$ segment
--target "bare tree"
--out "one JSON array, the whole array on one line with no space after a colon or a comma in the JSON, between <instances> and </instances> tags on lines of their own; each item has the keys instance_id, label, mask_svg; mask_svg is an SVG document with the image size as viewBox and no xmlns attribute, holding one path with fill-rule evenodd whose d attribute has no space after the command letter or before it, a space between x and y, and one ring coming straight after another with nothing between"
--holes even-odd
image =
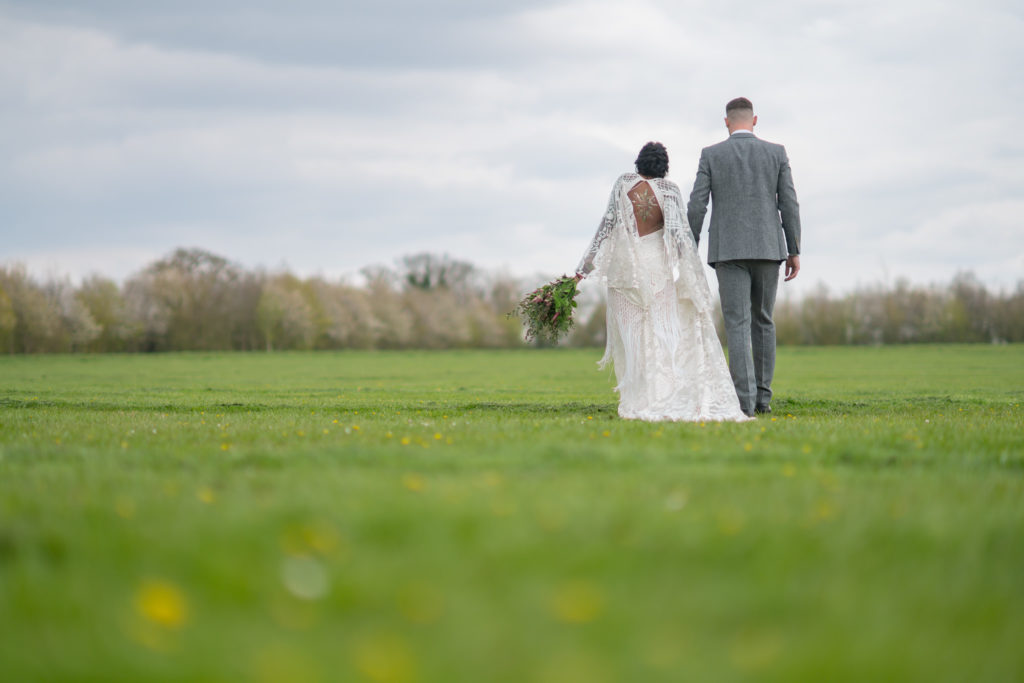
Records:
<instances>
[{"instance_id":1,"label":"bare tree","mask_svg":"<svg viewBox=\"0 0 1024 683\"><path fill-rule=\"evenodd\" d=\"M0 268L0 286L10 299L16 321L13 332L13 346L15 351L27 353L54 352L67 351L68 347L61 321L61 313L56 304L46 293L27 273L24 266L16 265L9 268Z\"/></svg>"},{"instance_id":2,"label":"bare tree","mask_svg":"<svg viewBox=\"0 0 1024 683\"><path fill-rule=\"evenodd\" d=\"M1019 341L1024 340L1024 279L1018 283L1016 291L999 298L993 305L992 310L994 333L994 338L999 342Z\"/></svg>"},{"instance_id":3,"label":"bare tree","mask_svg":"<svg viewBox=\"0 0 1024 683\"><path fill-rule=\"evenodd\" d=\"M17 323L17 318L13 302L4 289L0 284L0 352L14 353L15 349L14 338L15 330Z\"/></svg>"},{"instance_id":4,"label":"bare tree","mask_svg":"<svg viewBox=\"0 0 1024 683\"><path fill-rule=\"evenodd\" d=\"M278 349L307 349L311 347L316 332L313 317L313 311L301 290L301 282L293 276L288 274L277 276L265 282L256 309L256 318L259 332L262 337L267 351Z\"/></svg>"},{"instance_id":5,"label":"bare tree","mask_svg":"<svg viewBox=\"0 0 1024 683\"><path fill-rule=\"evenodd\" d=\"M465 313L464 303L453 291L446 289L440 289L429 291L412 288L403 293L403 304L412 317L412 345L418 348L456 348L468 346L471 338L471 327Z\"/></svg>"},{"instance_id":6,"label":"bare tree","mask_svg":"<svg viewBox=\"0 0 1024 683\"><path fill-rule=\"evenodd\" d=\"M398 349L413 346L413 333L414 317L405 306L404 298L398 288L399 277L395 272L383 267L363 268L362 273L366 281L367 301L372 310L378 325L375 331L374 347L385 349Z\"/></svg>"},{"instance_id":7,"label":"bare tree","mask_svg":"<svg viewBox=\"0 0 1024 683\"><path fill-rule=\"evenodd\" d=\"M502 272L491 279L487 288L485 300L494 318L498 324L497 332L500 338L495 345L506 347L520 346L523 342L523 327L520 320L510 314L528 289L520 280Z\"/></svg>"},{"instance_id":8,"label":"bare tree","mask_svg":"<svg viewBox=\"0 0 1024 683\"><path fill-rule=\"evenodd\" d=\"M404 257L401 262L403 270L402 279L407 287L425 291L444 289L463 291L472 286L476 270L470 263L452 259L447 255L438 256L427 252Z\"/></svg>"},{"instance_id":9,"label":"bare tree","mask_svg":"<svg viewBox=\"0 0 1024 683\"><path fill-rule=\"evenodd\" d=\"M88 348L93 351L122 351L129 347L133 329L128 321L127 306L121 290L114 281L94 274L84 280L75 294L78 301L88 310L91 317L99 327L99 333Z\"/></svg>"},{"instance_id":10,"label":"bare tree","mask_svg":"<svg viewBox=\"0 0 1024 683\"><path fill-rule=\"evenodd\" d=\"M605 347L607 336L607 302L603 300L591 309L590 313L575 325L569 337L569 345L576 347Z\"/></svg>"},{"instance_id":11,"label":"bare tree","mask_svg":"<svg viewBox=\"0 0 1024 683\"><path fill-rule=\"evenodd\" d=\"M329 283L320 278L315 278L305 283L310 297L315 300L315 308L319 314L317 348L373 348L380 324L376 318L367 291L339 283Z\"/></svg>"},{"instance_id":12,"label":"bare tree","mask_svg":"<svg viewBox=\"0 0 1024 683\"><path fill-rule=\"evenodd\" d=\"M170 349L232 349L238 320L237 311L232 309L232 294L244 279L243 271L223 258L199 249L179 249L168 257L148 266L134 281L147 301L146 312L158 312L166 325L165 342Z\"/></svg>"},{"instance_id":13,"label":"bare tree","mask_svg":"<svg viewBox=\"0 0 1024 683\"><path fill-rule=\"evenodd\" d=\"M101 327L93 318L88 309L75 295L75 291L68 279L62 280L51 280L43 285L43 290L60 316L60 323L62 340L61 347L74 352L87 350L90 344L100 335Z\"/></svg>"}]
</instances>

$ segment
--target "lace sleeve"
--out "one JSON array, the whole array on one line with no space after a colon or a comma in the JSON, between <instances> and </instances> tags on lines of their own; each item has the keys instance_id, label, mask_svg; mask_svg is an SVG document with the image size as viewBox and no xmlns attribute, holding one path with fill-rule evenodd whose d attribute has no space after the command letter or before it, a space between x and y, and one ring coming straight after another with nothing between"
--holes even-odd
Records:
<instances>
[{"instance_id":1,"label":"lace sleeve","mask_svg":"<svg viewBox=\"0 0 1024 683\"><path fill-rule=\"evenodd\" d=\"M664 193L666 206L664 211L666 228L676 248L680 259L688 257L692 253L696 252L696 244L688 224L684 201L680 190L676 184L666 180L661 187Z\"/></svg>"},{"instance_id":2,"label":"lace sleeve","mask_svg":"<svg viewBox=\"0 0 1024 683\"><path fill-rule=\"evenodd\" d=\"M617 222L616 217L617 195L621 181L621 177L613 187L606 210L593 239L584 254L576 270L577 274L588 275L594 268L594 260L602 245L612 233Z\"/></svg>"},{"instance_id":3,"label":"lace sleeve","mask_svg":"<svg viewBox=\"0 0 1024 683\"><path fill-rule=\"evenodd\" d=\"M665 224L666 234L676 252L679 277L679 282L698 310L711 311L712 301L710 292L699 255L696 241L689 227L682 194L677 185L667 180L663 186L665 194Z\"/></svg>"}]
</instances>

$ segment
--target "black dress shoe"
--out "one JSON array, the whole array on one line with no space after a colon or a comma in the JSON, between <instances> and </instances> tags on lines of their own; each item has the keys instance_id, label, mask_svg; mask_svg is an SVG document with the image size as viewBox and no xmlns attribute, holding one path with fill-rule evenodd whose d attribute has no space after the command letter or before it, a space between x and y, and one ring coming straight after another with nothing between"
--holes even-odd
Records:
<instances>
[{"instance_id":1,"label":"black dress shoe","mask_svg":"<svg viewBox=\"0 0 1024 683\"><path fill-rule=\"evenodd\" d=\"M768 414L772 413L770 405L767 404L763 405L759 405L755 407L755 414Z\"/></svg>"}]
</instances>

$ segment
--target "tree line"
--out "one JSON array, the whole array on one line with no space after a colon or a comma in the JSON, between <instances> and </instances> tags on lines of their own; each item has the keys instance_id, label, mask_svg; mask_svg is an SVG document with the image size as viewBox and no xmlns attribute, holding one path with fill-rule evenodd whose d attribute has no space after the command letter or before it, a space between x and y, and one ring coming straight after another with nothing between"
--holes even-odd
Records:
<instances>
[{"instance_id":1,"label":"tree line","mask_svg":"<svg viewBox=\"0 0 1024 683\"><path fill-rule=\"evenodd\" d=\"M832 296L824 285L798 301L779 301L774 311L778 343L798 345L867 345L921 343L1007 343L1024 341L1024 279L1010 293L991 292L970 273L960 273L946 286L919 286L900 279L891 287L876 286L860 288L842 296Z\"/></svg>"},{"instance_id":2,"label":"tree line","mask_svg":"<svg viewBox=\"0 0 1024 683\"><path fill-rule=\"evenodd\" d=\"M36 280L21 266L0 266L0 353L97 352L139 352L193 350L243 350L508 348L524 346L521 323L507 315L522 295L540 283L482 271L468 263L431 253L402 257L394 267L377 266L362 270L362 285L245 269L219 256L197 249L179 249L120 283L99 275L90 276L76 286L66 279ZM779 344L873 344L939 342L1024 342L1024 281L1010 294L990 292L970 274L961 274L946 287L920 287L901 281L893 287L868 288L833 297L824 287L797 302L780 301L775 311ZM575 346L602 346L605 339L604 304L593 295L580 307L577 324L566 343Z\"/></svg>"}]
</instances>

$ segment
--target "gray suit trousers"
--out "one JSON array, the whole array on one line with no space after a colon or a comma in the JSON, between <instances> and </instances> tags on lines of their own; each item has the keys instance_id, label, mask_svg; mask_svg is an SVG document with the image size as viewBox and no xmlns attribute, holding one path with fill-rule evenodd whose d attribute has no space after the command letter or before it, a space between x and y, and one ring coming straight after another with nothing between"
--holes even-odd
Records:
<instances>
[{"instance_id":1,"label":"gray suit trousers","mask_svg":"<svg viewBox=\"0 0 1024 683\"><path fill-rule=\"evenodd\" d=\"M773 313L781 263L773 260L731 260L714 264L719 286L719 290L727 338L729 367L742 411L753 416L756 407L768 406L772 395L771 388L776 356L776 339Z\"/></svg>"}]
</instances>

